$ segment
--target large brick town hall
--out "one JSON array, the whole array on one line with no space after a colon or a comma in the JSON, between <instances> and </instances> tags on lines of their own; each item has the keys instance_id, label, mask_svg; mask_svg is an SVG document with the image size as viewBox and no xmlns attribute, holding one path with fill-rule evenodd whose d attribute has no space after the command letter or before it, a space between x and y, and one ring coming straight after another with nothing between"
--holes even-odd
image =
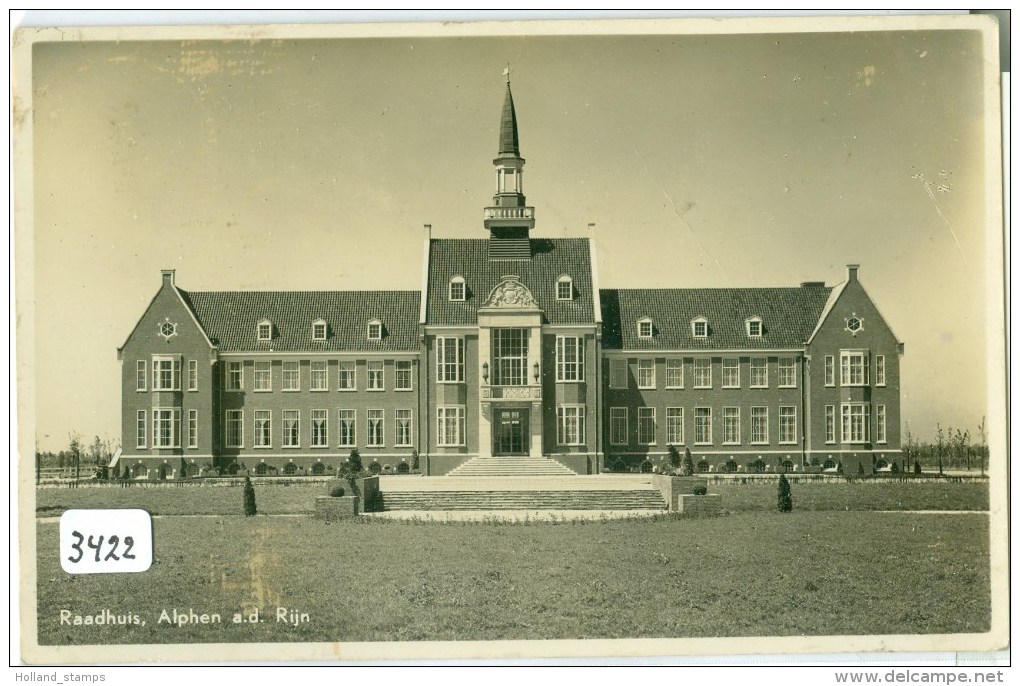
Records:
<instances>
[{"instance_id":1,"label":"large brick town hall","mask_svg":"<svg viewBox=\"0 0 1020 686\"><path fill-rule=\"evenodd\" d=\"M544 238L535 231L535 208L526 203L515 109L508 81L502 111L493 203L484 209L484 238L430 239L424 244L421 291L195 292L179 287L173 271L164 271L159 289L118 353L122 368L122 451L118 464L137 478L174 478L185 465L190 476L211 466L254 473L324 473L357 449L366 465L376 462L394 471L417 458L423 474L444 475L474 460L541 461L553 472L591 474L657 465L671 445L689 449L701 471L799 471L811 466L853 473L900 462L900 360L903 348L860 283L857 265L848 265L842 283L806 282L794 287L607 289L598 282L594 242L586 238Z\"/></svg>"}]
</instances>

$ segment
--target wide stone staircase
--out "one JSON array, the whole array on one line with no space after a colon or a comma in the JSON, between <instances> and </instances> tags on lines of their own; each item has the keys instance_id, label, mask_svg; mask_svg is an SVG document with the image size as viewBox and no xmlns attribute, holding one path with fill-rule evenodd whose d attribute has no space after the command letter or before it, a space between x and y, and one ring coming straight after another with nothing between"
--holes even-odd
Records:
<instances>
[{"instance_id":1,"label":"wide stone staircase","mask_svg":"<svg viewBox=\"0 0 1020 686\"><path fill-rule=\"evenodd\" d=\"M497 457L475 457L460 465L446 475L450 477L502 477L525 476L576 476L575 472L555 460L543 457L515 456L501 456Z\"/></svg>"}]
</instances>

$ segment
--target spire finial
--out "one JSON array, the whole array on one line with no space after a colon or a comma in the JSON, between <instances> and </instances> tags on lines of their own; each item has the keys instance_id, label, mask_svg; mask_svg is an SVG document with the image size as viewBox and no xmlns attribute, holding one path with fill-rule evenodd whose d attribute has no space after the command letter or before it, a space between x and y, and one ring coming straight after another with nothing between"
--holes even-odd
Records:
<instances>
[{"instance_id":1,"label":"spire finial","mask_svg":"<svg viewBox=\"0 0 1020 686\"><path fill-rule=\"evenodd\" d=\"M506 81L509 86L510 82L511 68L509 60L505 69L502 75L506 77Z\"/></svg>"}]
</instances>

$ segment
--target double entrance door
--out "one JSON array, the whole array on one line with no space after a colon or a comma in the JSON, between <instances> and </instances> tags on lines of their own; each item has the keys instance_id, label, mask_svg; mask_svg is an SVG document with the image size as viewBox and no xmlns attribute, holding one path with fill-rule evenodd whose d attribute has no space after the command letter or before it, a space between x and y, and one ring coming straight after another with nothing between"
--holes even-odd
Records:
<instances>
[{"instance_id":1,"label":"double entrance door","mask_svg":"<svg viewBox=\"0 0 1020 686\"><path fill-rule=\"evenodd\" d=\"M497 408L494 414L492 455L497 456L529 455L529 408Z\"/></svg>"}]
</instances>

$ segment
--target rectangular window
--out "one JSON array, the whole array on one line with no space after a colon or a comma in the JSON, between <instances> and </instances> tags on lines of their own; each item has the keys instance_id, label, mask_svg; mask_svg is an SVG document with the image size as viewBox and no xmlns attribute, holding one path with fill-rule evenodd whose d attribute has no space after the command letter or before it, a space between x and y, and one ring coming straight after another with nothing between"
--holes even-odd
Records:
<instances>
[{"instance_id":1,"label":"rectangular window","mask_svg":"<svg viewBox=\"0 0 1020 686\"><path fill-rule=\"evenodd\" d=\"M225 442L227 447L243 447L243 410L227 410L226 415Z\"/></svg>"},{"instance_id":2,"label":"rectangular window","mask_svg":"<svg viewBox=\"0 0 1020 686\"><path fill-rule=\"evenodd\" d=\"M154 448L171 448L180 447L179 437L180 411L168 409L155 409L152 411L153 425L152 440Z\"/></svg>"},{"instance_id":3,"label":"rectangular window","mask_svg":"<svg viewBox=\"0 0 1020 686\"><path fill-rule=\"evenodd\" d=\"M768 388L768 367L767 358L751 358L750 363L750 387L755 388Z\"/></svg>"},{"instance_id":4,"label":"rectangular window","mask_svg":"<svg viewBox=\"0 0 1020 686\"><path fill-rule=\"evenodd\" d=\"M144 410L138 410L136 417L136 448L145 448L147 439L147 412Z\"/></svg>"},{"instance_id":5,"label":"rectangular window","mask_svg":"<svg viewBox=\"0 0 1020 686\"><path fill-rule=\"evenodd\" d=\"M283 410L283 447L300 447L300 412L297 410Z\"/></svg>"},{"instance_id":6,"label":"rectangular window","mask_svg":"<svg viewBox=\"0 0 1020 686\"><path fill-rule=\"evenodd\" d=\"M695 408L695 444L702 445L707 445L712 443L712 413L711 408Z\"/></svg>"},{"instance_id":7,"label":"rectangular window","mask_svg":"<svg viewBox=\"0 0 1020 686\"><path fill-rule=\"evenodd\" d=\"M412 390L412 365L411 361L397 361L395 364L395 390Z\"/></svg>"},{"instance_id":8,"label":"rectangular window","mask_svg":"<svg viewBox=\"0 0 1020 686\"><path fill-rule=\"evenodd\" d=\"M436 338L437 350L437 382L446 383L463 382L464 378L464 340L459 338Z\"/></svg>"},{"instance_id":9,"label":"rectangular window","mask_svg":"<svg viewBox=\"0 0 1020 686\"><path fill-rule=\"evenodd\" d=\"M383 362L369 362L367 367L368 381L368 390L375 391L384 390L384 367Z\"/></svg>"},{"instance_id":10,"label":"rectangular window","mask_svg":"<svg viewBox=\"0 0 1020 686\"><path fill-rule=\"evenodd\" d=\"M875 386L886 386L886 376L885 355L876 355L875 360Z\"/></svg>"},{"instance_id":11,"label":"rectangular window","mask_svg":"<svg viewBox=\"0 0 1020 686\"><path fill-rule=\"evenodd\" d=\"M829 444L835 443L836 436L835 425L835 406L831 405L827 405L825 408L825 442Z\"/></svg>"},{"instance_id":12,"label":"rectangular window","mask_svg":"<svg viewBox=\"0 0 1020 686\"><path fill-rule=\"evenodd\" d=\"M267 392L272 390L271 371L271 362L255 362L254 369L254 391L259 392Z\"/></svg>"},{"instance_id":13,"label":"rectangular window","mask_svg":"<svg viewBox=\"0 0 1020 686\"><path fill-rule=\"evenodd\" d=\"M739 360L734 358L722 360L722 388L740 388Z\"/></svg>"},{"instance_id":14,"label":"rectangular window","mask_svg":"<svg viewBox=\"0 0 1020 686\"><path fill-rule=\"evenodd\" d=\"M585 441L584 436L585 406L572 406L562 405L557 408L557 444L562 445L583 445Z\"/></svg>"},{"instance_id":15,"label":"rectangular window","mask_svg":"<svg viewBox=\"0 0 1020 686\"><path fill-rule=\"evenodd\" d=\"M412 411L409 409L395 409L395 446L400 447L407 447L412 445Z\"/></svg>"},{"instance_id":16,"label":"rectangular window","mask_svg":"<svg viewBox=\"0 0 1020 686\"><path fill-rule=\"evenodd\" d=\"M667 389L678 389L683 388L683 368L682 359L667 359L665 369L665 385Z\"/></svg>"},{"instance_id":17,"label":"rectangular window","mask_svg":"<svg viewBox=\"0 0 1020 686\"><path fill-rule=\"evenodd\" d=\"M877 443L886 443L886 405L876 405L876 434L875 439Z\"/></svg>"},{"instance_id":18,"label":"rectangular window","mask_svg":"<svg viewBox=\"0 0 1020 686\"><path fill-rule=\"evenodd\" d=\"M310 369L310 390L315 391L324 391L328 390L327 361L312 361Z\"/></svg>"},{"instance_id":19,"label":"rectangular window","mask_svg":"<svg viewBox=\"0 0 1020 686\"><path fill-rule=\"evenodd\" d=\"M712 372L710 359L694 359L694 384L695 388L711 388L712 384Z\"/></svg>"},{"instance_id":20,"label":"rectangular window","mask_svg":"<svg viewBox=\"0 0 1020 686\"><path fill-rule=\"evenodd\" d=\"M367 410L368 440L367 445L371 447L380 447L384 446L384 411L380 409L374 409L372 410Z\"/></svg>"},{"instance_id":21,"label":"rectangular window","mask_svg":"<svg viewBox=\"0 0 1020 686\"><path fill-rule=\"evenodd\" d=\"M354 447L356 444L356 410L352 409L341 409L339 412L339 445L342 447Z\"/></svg>"},{"instance_id":22,"label":"rectangular window","mask_svg":"<svg viewBox=\"0 0 1020 686\"><path fill-rule=\"evenodd\" d=\"M843 443L865 443L869 441L868 421L870 414L870 409L866 403L850 403L842 405L842 428L841 435Z\"/></svg>"},{"instance_id":23,"label":"rectangular window","mask_svg":"<svg viewBox=\"0 0 1020 686\"><path fill-rule=\"evenodd\" d=\"M271 447L271 411L265 410L256 410L254 413L254 447L261 448Z\"/></svg>"},{"instance_id":24,"label":"rectangular window","mask_svg":"<svg viewBox=\"0 0 1020 686\"><path fill-rule=\"evenodd\" d=\"M584 339L579 337L557 336L556 341L556 369L558 382L584 381L584 350L583 345Z\"/></svg>"},{"instance_id":25,"label":"rectangular window","mask_svg":"<svg viewBox=\"0 0 1020 686\"><path fill-rule=\"evenodd\" d=\"M198 410L189 410L188 415L188 448L198 448Z\"/></svg>"},{"instance_id":26,"label":"rectangular window","mask_svg":"<svg viewBox=\"0 0 1020 686\"><path fill-rule=\"evenodd\" d=\"M136 366L136 391L143 391L147 390L147 362L144 360L138 360Z\"/></svg>"},{"instance_id":27,"label":"rectangular window","mask_svg":"<svg viewBox=\"0 0 1020 686\"><path fill-rule=\"evenodd\" d=\"M357 386L356 381L356 366L354 362L340 362L339 367L339 389L342 391L349 391L356 390Z\"/></svg>"},{"instance_id":28,"label":"rectangular window","mask_svg":"<svg viewBox=\"0 0 1020 686\"><path fill-rule=\"evenodd\" d=\"M750 443L756 445L767 444L769 440L768 435L768 407L750 407L751 428Z\"/></svg>"},{"instance_id":29,"label":"rectangular window","mask_svg":"<svg viewBox=\"0 0 1020 686\"><path fill-rule=\"evenodd\" d=\"M628 409L623 407L612 407L610 410L610 442L615 445L626 445L628 442Z\"/></svg>"},{"instance_id":30,"label":"rectangular window","mask_svg":"<svg viewBox=\"0 0 1020 686\"><path fill-rule=\"evenodd\" d=\"M610 376L610 387L617 389L624 389L628 388L628 362L626 359L615 358L609 360Z\"/></svg>"},{"instance_id":31,"label":"rectangular window","mask_svg":"<svg viewBox=\"0 0 1020 686\"><path fill-rule=\"evenodd\" d=\"M492 385L523 386L528 384L528 371L527 367L529 347L528 340L528 330L521 328L491 329L492 360L491 369Z\"/></svg>"},{"instance_id":32,"label":"rectangular window","mask_svg":"<svg viewBox=\"0 0 1020 686\"><path fill-rule=\"evenodd\" d=\"M835 386L835 363L833 355L826 355L824 359L824 386Z\"/></svg>"},{"instance_id":33,"label":"rectangular window","mask_svg":"<svg viewBox=\"0 0 1020 686\"><path fill-rule=\"evenodd\" d=\"M684 443L683 408L677 407L666 407L667 435L667 444L674 445L681 445Z\"/></svg>"},{"instance_id":34,"label":"rectangular window","mask_svg":"<svg viewBox=\"0 0 1020 686\"><path fill-rule=\"evenodd\" d=\"M228 362L225 369L226 375L226 389L230 391L238 391L243 390L243 367L241 362Z\"/></svg>"},{"instance_id":35,"label":"rectangular window","mask_svg":"<svg viewBox=\"0 0 1020 686\"><path fill-rule=\"evenodd\" d=\"M437 437L439 446L460 446L465 444L465 408L461 406L446 406L437 408Z\"/></svg>"},{"instance_id":36,"label":"rectangular window","mask_svg":"<svg viewBox=\"0 0 1020 686\"><path fill-rule=\"evenodd\" d=\"M867 366L868 356L866 352L862 351L849 351L845 350L841 352L841 386L865 386L868 382L868 374Z\"/></svg>"},{"instance_id":37,"label":"rectangular window","mask_svg":"<svg viewBox=\"0 0 1020 686\"><path fill-rule=\"evenodd\" d=\"M723 429L723 444L740 444L740 412L739 408L733 407L724 407L722 411Z\"/></svg>"},{"instance_id":38,"label":"rectangular window","mask_svg":"<svg viewBox=\"0 0 1020 686\"><path fill-rule=\"evenodd\" d=\"M639 389L654 389L656 386L654 360L648 359L643 359L638 361L637 372L637 385Z\"/></svg>"},{"instance_id":39,"label":"rectangular window","mask_svg":"<svg viewBox=\"0 0 1020 686\"><path fill-rule=\"evenodd\" d=\"M449 299L452 301L462 301L466 300L465 282L461 279L456 278L449 283Z\"/></svg>"},{"instance_id":40,"label":"rectangular window","mask_svg":"<svg viewBox=\"0 0 1020 686\"><path fill-rule=\"evenodd\" d=\"M557 281L557 300L572 300L573 291L572 282L568 279Z\"/></svg>"},{"instance_id":41,"label":"rectangular window","mask_svg":"<svg viewBox=\"0 0 1020 686\"><path fill-rule=\"evenodd\" d=\"M778 362L778 386L782 388L792 388L796 387L796 363L794 358L780 358Z\"/></svg>"},{"instance_id":42,"label":"rectangular window","mask_svg":"<svg viewBox=\"0 0 1020 686\"><path fill-rule=\"evenodd\" d=\"M175 356L154 356L152 360L152 390L157 391L163 391L180 390L180 372L181 362L179 358Z\"/></svg>"},{"instance_id":43,"label":"rectangular window","mask_svg":"<svg viewBox=\"0 0 1020 686\"><path fill-rule=\"evenodd\" d=\"M656 431L655 408L642 407L637 409L637 439L639 444L654 444L656 441Z\"/></svg>"},{"instance_id":44,"label":"rectangular window","mask_svg":"<svg viewBox=\"0 0 1020 686\"><path fill-rule=\"evenodd\" d=\"M779 409L779 444L786 444L796 443L797 436L796 417L796 407L788 406L781 406Z\"/></svg>"},{"instance_id":45,"label":"rectangular window","mask_svg":"<svg viewBox=\"0 0 1020 686\"><path fill-rule=\"evenodd\" d=\"M327 410L318 409L311 411L311 447L326 447L328 444L328 415Z\"/></svg>"},{"instance_id":46,"label":"rectangular window","mask_svg":"<svg viewBox=\"0 0 1020 686\"><path fill-rule=\"evenodd\" d=\"M313 323L313 340L326 340L327 336L327 325L325 322L317 321Z\"/></svg>"},{"instance_id":47,"label":"rectangular window","mask_svg":"<svg viewBox=\"0 0 1020 686\"><path fill-rule=\"evenodd\" d=\"M189 360L188 365L188 391L198 391L198 360Z\"/></svg>"},{"instance_id":48,"label":"rectangular window","mask_svg":"<svg viewBox=\"0 0 1020 686\"><path fill-rule=\"evenodd\" d=\"M300 362L294 362L284 362L282 370L283 380L283 391L300 391Z\"/></svg>"},{"instance_id":49,"label":"rectangular window","mask_svg":"<svg viewBox=\"0 0 1020 686\"><path fill-rule=\"evenodd\" d=\"M639 337L644 338L652 338L654 331L653 326L653 322L645 320L638 322L638 333Z\"/></svg>"}]
</instances>

